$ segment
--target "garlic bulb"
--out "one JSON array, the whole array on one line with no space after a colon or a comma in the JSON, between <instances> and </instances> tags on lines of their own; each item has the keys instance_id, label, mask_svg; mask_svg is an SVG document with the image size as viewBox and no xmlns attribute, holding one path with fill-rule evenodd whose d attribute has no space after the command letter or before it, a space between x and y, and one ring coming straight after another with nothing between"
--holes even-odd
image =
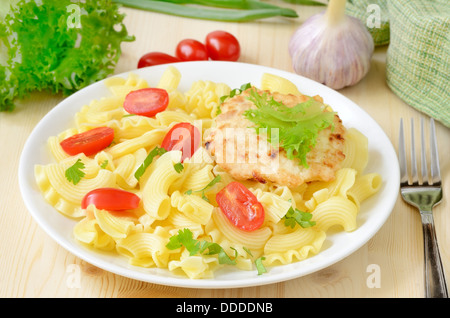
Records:
<instances>
[{"instance_id":1,"label":"garlic bulb","mask_svg":"<svg viewBox=\"0 0 450 318\"><path fill-rule=\"evenodd\" d=\"M338 89L358 83L367 73L370 67L370 62L374 48L373 38L360 20L345 14L345 6L346 0L330 0L327 9L323 12L312 16L301 25L294 33L289 43L289 52L292 59L293 68L296 73L314 80L334 89Z\"/></svg>"}]
</instances>

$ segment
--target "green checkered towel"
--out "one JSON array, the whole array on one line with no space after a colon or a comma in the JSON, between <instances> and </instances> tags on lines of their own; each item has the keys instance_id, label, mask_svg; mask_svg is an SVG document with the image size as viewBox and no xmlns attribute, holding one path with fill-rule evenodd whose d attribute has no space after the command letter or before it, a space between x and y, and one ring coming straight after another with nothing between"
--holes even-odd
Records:
<instances>
[{"instance_id":1,"label":"green checkered towel","mask_svg":"<svg viewBox=\"0 0 450 318\"><path fill-rule=\"evenodd\" d=\"M386 69L387 83L394 93L411 106L450 127L450 91L449 87L450 65L450 0L396 0L388 2L388 7L390 19L390 42L387 53Z\"/></svg>"},{"instance_id":2,"label":"green checkered towel","mask_svg":"<svg viewBox=\"0 0 450 318\"><path fill-rule=\"evenodd\" d=\"M365 24L372 35L376 46L388 44L386 67L386 82L393 92L409 105L450 127L450 91L449 87L450 65L450 0L347 0L346 14L359 18Z\"/></svg>"}]
</instances>

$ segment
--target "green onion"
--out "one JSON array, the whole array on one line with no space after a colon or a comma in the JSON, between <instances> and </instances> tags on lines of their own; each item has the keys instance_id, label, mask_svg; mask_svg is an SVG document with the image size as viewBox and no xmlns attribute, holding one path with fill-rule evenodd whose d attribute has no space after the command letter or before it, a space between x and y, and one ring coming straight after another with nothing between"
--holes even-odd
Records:
<instances>
[{"instance_id":1,"label":"green onion","mask_svg":"<svg viewBox=\"0 0 450 318\"><path fill-rule=\"evenodd\" d=\"M272 17L276 16L293 17L298 17L297 13L292 9L284 8L258 1L216 0L209 1L205 0L190 1L178 0L155 1L153 0L113 0L113 2L129 7L139 9L183 17L208 20L231 22L243 22ZM219 8L219 9L192 6L184 5L189 3Z\"/></svg>"},{"instance_id":2,"label":"green onion","mask_svg":"<svg viewBox=\"0 0 450 318\"><path fill-rule=\"evenodd\" d=\"M311 0L283 0L284 2L301 5L319 6L325 6L328 4L322 2Z\"/></svg>"},{"instance_id":3,"label":"green onion","mask_svg":"<svg viewBox=\"0 0 450 318\"><path fill-rule=\"evenodd\" d=\"M244 0L196 0L192 1L184 0L155 0L158 1L167 2L179 4L190 4L207 6L214 7L232 9L248 10L263 9L270 9L279 10L280 16L292 17L296 17L298 16L294 10L290 9L282 8L278 6L271 4L259 1L249 0L248 1Z\"/></svg>"}]
</instances>

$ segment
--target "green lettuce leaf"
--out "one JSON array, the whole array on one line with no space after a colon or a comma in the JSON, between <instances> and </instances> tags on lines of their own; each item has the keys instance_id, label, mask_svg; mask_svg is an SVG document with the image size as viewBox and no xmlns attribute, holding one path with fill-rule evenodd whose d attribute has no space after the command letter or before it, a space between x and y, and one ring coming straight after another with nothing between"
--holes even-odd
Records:
<instances>
[{"instance_id":1,"label":"green lettuce leaf","mask_svg":"<svg viewBox=\"0 0 450 318\"><path fill-rule=\"evenodd\" d=\"M21 0L12 6L0 23L0 48L3 53L0 57L0 111L13 110L15 99L27 96L30 92L44 90L53 93L61 93L66 96L101 79L112 73L121 54L121 42L126 41L133 41L134 37L129 35L123 21L124 15L119 13L118 7L109 0L87 0L83 2L73 2L69 0Z\"/></svg>"},{"instance_id":2,"label":"green lettuce leaf","mask_svg":"<svg viewBox=\"0 0 450 318\"><path fill-rule=\"evenodd\" d=\"M259 95L255 89L251 89L249 98L255 105L257 109L251 109L245 112L244 116L255 124L258 133L264 131L267 135L269 142L282 148L286 151L286 155L289 160L298 159L303 166L308 167L306 159L307 153L313 149L316 143L318 133L322 130L332 125L335 112L324 111L327 106L311 98L307 102L300 103L293 107L289 107L268 97L266 93Z\"/></svg>"}]
</instances>

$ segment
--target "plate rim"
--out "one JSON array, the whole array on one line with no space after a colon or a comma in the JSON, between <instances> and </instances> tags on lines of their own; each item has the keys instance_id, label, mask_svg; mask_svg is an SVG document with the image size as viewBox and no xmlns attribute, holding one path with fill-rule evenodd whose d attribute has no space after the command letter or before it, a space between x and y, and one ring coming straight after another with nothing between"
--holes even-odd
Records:
<instances>
[{"instance_id":1,"label":"plate rim","mask_svg":"<svg viewBox=\"0 0 450 318\"><path fill-rule=\"evenodd\" d=\"M237 288L259 286L285 281L309 275L334 264L354 253L375 236L388 219L397 200L398 194L390 196L385 203L387 210L376 226L372 227L372 231L356 244L340 253L338 258L334 258L320 262L321 265L299 273L293 270L287 273L282 272L274 275L266 274L244 279L236 280L192 279L185 277L164 277L153 274L144 274L141 269L130 266L125 268L116 264L107 263L90 252L83 252L84 246L76 249L66 240L61 240L60 235L39 217L39 213L31 203L30 199L32 190L27 183L29 176L25 175L25 168L28 161L26 157L33 148L31 142L36 133L40 131L47 120L57 113L71 101L80 98L88 92L104 85L105 79L92 84L62 100L40 119L28 137L23 147L19 162L18 170L19 186L22 198L28 211L44 232L52 238L58 244L71 253L90 264L112 273L137 280L167 286L189 288ZM323 95L322 90L329 94L339 96L347 104L354 108L355 107L368 118L369 118L379 131L381 139L388 142L385 146L392 157L398 158L390 140L384 131L366 111L341 93L312 80L291 72L261 65L239 62L232 62L202 61L200 62L182 62L148 67L124 72L107 77L121 77L125 78L130 74L135 74L139 76L153 70L162 73L168 66L173 66L179 70L182 75L185 68L207 67L211 68L215 65L220 68L231 68L236 67L254 70L264 73L271 73L291 79L298 78L298 82L306 82L321 89L316 94ZM391 185L399 184L399 174L398 160L392 166ZM320 255L321 251L317 255L309 256L308 259ZM293 264L281 265L285 267ZM81 106L76 109L81 110Z\"/></svg>"}]
</instances>

